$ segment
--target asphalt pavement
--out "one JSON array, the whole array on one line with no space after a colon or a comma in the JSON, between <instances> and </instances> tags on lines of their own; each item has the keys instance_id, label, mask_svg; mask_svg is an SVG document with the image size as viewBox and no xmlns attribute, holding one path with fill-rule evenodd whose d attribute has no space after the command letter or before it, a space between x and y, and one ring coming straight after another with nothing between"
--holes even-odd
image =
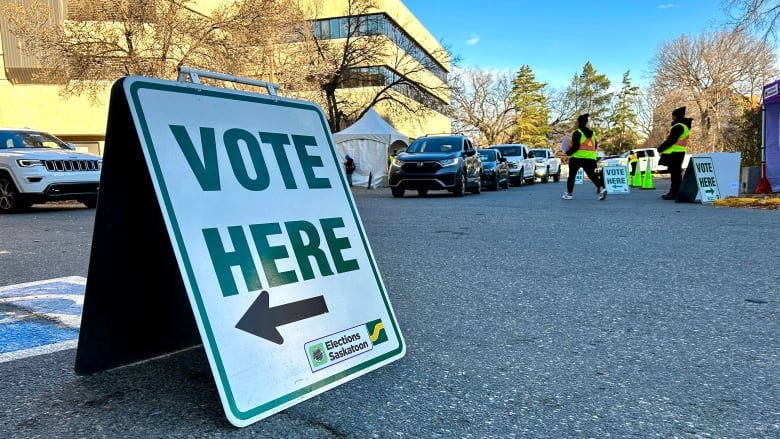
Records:
<instances>
[{"instance_id":1,"label":"asphalt pavement","mask_svg":"<svg viewBox=\"0 0 780 439\"><path fill-rule=\"evenodd\" d=\"M726 208L661 200L669 179L656 177L654 189L611 195L601 202L589 180L575 187L574 200L562 200L565 182L530 185L457 198L443 193L394 199L388 189L354 188L353 193L364 227L407 345L406 357L242 429L227 422L202 346L141 363L86 376L74 374L75 349L66 349L0 362L0 438L232 437L311 438L778 438L780 433L780 211ZM88 277L93 210L70 206L37 208L31 213L0 216L0 287L58 278Z\"/></svg>"}]
</instances>

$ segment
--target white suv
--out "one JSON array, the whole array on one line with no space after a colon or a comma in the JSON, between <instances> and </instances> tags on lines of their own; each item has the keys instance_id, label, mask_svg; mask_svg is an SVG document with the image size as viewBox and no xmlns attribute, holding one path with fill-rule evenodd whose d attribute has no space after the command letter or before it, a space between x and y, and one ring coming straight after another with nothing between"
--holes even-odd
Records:
<instances>
[{"instance_id":1,"label":"white suv","mask_svg":"<svg viewBox=\"0 0 780 439\"><path fill-rule=\"evenodd\" d=\"M33 204L57 200L76 200L91 208L96 207L102 163L102 158L95 154L79 152L72 146L45 132L24 128L0 128L0 213L11 213L25 210Z\"/></svg>"}]
</instances>

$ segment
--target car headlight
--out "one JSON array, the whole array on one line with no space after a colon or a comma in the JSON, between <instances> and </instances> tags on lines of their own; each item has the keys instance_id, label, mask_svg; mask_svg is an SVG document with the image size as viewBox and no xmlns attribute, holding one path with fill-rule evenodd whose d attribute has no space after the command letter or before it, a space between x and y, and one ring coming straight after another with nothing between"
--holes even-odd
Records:
<instances>
[{"instance_id":1,"label":"car headlight","mask_svg":"<svg viewBox=\"0 0 780 439\"><path fill-rule=\"evenodd\" d=\"M394 158L393 159L391 165L394 167L401 167L404 165L404 161L401 160L396 157Z\"/></svg>"},{"instance_id":2,"label":"car headlight","mask_svg":"<svg viewBox=\"0 0 780 439\"><path fill-rule=\"evenodd\" d=\"M25 167L42 166L44 165L42 160L34 159L18 159L17 162L20 167Z\"/></svg>"},{"instance_id":3,"label":"car headlight","mask_svg":"<svg viewBox=\"0 0 780 439\"><path fill-rule=\"evenodd\" d=\"M460 159L456 157L452 158L439 160L439 163L444 167L455 166L459 164L460 163Z\"/></svg>"}]
</instances>

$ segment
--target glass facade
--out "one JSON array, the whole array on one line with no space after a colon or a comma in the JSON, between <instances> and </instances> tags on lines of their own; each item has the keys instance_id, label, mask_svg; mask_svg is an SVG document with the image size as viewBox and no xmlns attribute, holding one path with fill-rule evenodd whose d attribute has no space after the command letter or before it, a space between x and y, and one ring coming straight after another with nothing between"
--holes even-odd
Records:
<instances>
[{"instance_id":1,"label":"glass facade","mask_svg":"<svg viewBox=\"0 0 780 439\"><path fill-rule=\"evenodd\" d=\"M314 22L314 37L320 39L332 39L347 38L350 34L350 24L355 31L351 36L355 37L377 35L385 35L399 47L404 48L413 58L426 67L438 78L443 82L447 83L447 71L428 53L389 17L385 14L372 14L349 17L342 17L318 20Z\"/></svg>"}]
</instances>

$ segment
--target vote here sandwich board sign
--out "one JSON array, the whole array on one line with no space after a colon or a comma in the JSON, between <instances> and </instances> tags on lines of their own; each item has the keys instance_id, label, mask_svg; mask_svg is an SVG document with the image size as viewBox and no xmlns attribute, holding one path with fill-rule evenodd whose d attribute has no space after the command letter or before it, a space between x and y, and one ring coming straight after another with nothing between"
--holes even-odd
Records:
<instances>
[{"instance_id":1,"label":"vote here sandwich board sign","mask_svg":"<svg viewBox=\"0 0 780 439\"><path fill-rule=\"evenodd\" d=\"M123 87L172 246L227 417L231 423L241 428L403 357L405 345L351 193L345 181L324 114L316 103L189 83L134 77L124 78Z\"/></svg>"}]
</instances>

